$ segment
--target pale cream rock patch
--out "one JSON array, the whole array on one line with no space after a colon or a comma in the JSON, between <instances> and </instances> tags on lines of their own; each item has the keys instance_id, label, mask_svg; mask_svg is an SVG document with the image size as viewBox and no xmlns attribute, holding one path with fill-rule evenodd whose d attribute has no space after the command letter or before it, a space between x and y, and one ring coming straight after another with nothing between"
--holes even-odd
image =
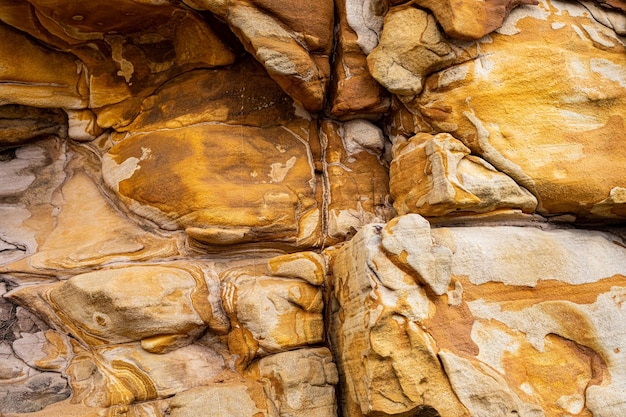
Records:
<instances>
[{"instance_id":1,"label":"pale cream rock patch","mask_svg":"<svg viewBox=\"0 0 626 417\"><path fill-rule=\"evenodd\" d=\"M356 119L345 122L343 125L344 134L342 137L345 151L349 157L360 152L365 151L377 156L382 154L385 142L385 138L383 132L378 127L368 120L360 119Z\"/></svg>"},{"instance_id":2,"label":"pale cream rock patch","mask_svg":"<svg viewBox=\"0 0 626 417\"><path fill-rule=\"evenodd\" d=\"M87 109L76 110L66 109L68 121L68 136L74 140L81 141L90 141L94 139L102 133L102 129L98 126L95 114L91 111Z\"/></svg>"},{"instance_id":3,"label":"pale cream rock patch","mask_svg":"<svg viewBox=\"0 0 626 417\"><path fill-rule=\"evenodd\" d=\"M250 381L235 381L194 388L177 394L170 402L170 417L194 417L202 415L208 417L277 417L278 415L273 405L266 398L261 384L256 384Z\"/></svg>"},{"instance_id":4,"label":"pale cream rock patch","mask_svg":"<svg viewBox=\"0 0 626 417\"><path fill-rule=\"evenodd\" d=\"M367 0L363 1L351 0L345 0L345 13L347 22L350 27L357 35L357 43L365 54L369 54L378 44L380 32L383 26L384 16L387 11L387 2L382 0Z\"/></svg>"},{"instance_id":5,"label":"pale cream rock patch","mask_svg":"<svg viewBox=\"0 0 626 417\"><path fill-rule=\"evenodd\" d=\"M491 227L453 228L434 228L430 232L434 239L449 247L453 253L450 266L452 276L465 276L474 286L489 282L500 282L507 285L520 285L535 286L539 280L555 280L573 285L577 285L594 282L618 274L626 275L626 251L618 237L603 232L587 230L542 230L531 227L500 226L495 228Z\"/></svg>"},{"instance_id":6,"label":"pale cream rock patch","mask_svg":"<svg viewBox=\"0 0 626 417\"><path fill-rule=\"evenodd\" d=\"M438 295L444 294L447 290L450 283L450 271L449 266L452 254L449 248L434 243L430 233L430 225L424 218L418 215L407 215L394 218L383 228L381 244L383 250L400 263L409 266L417 275L420 284L427 284Z\"/></svg>"},{"instance_id":7,"label":"pale cream rock patch","mask_svg":"<svg viewBox=\"0 0 626 417\"><path fill-rule=\"evenodd\" d=\"M473 363L469 360L458 356L444 350L438 352L456 395L473 416L517 415L521 417L545 417L543 410L537 405L524 402L513 392L507 386L506 382L502 376L479 363Z\"/></svg>"},{"instance_id":8,"label":"pale cream rock patch","mask_svg":"<svg viewBox=\"0 0 626 417\"><path fill-rule=\"evenodd\" d=\"M457 58L457 54L439 31L435 18L423 10L412 7L392 8L385 18L385 22L379 45L369 53L367 59L369 69L372 76L392 93L402 96L414 96L422 90L424 77L451 64Z\"/></svg>"}]
</instances>

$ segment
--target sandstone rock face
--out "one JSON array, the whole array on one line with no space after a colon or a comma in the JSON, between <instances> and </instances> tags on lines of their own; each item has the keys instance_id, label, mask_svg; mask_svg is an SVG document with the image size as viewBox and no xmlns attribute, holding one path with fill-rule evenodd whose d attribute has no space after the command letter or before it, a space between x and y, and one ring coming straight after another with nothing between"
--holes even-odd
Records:
<instances>
[{"instance_id":1,"label":"sandstone rock face","mask_svg":"<svg viewBox=\"0 0 626 417\"><path fill-rule=\"evenodd\" d=\"M619 190L623 188L621 171L605 161L621 158L619 149L612 145L623 140L624 74L624 45L614 31L596 21L586 7L577 3L545 2L538 6L515 9L500 30L475 43L480 52L476 59L449 68L428 77L424 92L409 106L419 110L437 131L450 133L483 158L533 193L539 201L539 212L547 214L571 213L578 216L621 217ZM538 31L545 34L547 42L532 35Z\"/></svg>"},{"instance_id":2,"label":"sandstone rock face","mask_svg":"<svg viewBox=\"0 0 626 417\"><path fill-rule=\"evenodd\" d=\"M385 225L368 226L337 254L334 268L335 278L332 336L345 394L344 413L348 415L396 415L434 407L440 415L498 415L502 412L523 415L621 415L626 406L621 366L624 335L622 298L624 294L626 260L621 240L614 236L593 231L545 230L529 227L444 227L430 230L427 222L416 214L397 218ZM424 252L446 254L435 257L423 256Z\"/></svg>"},{"instance_id":3,"label":"sandstone rock face","mask_svg":"<svg viewBox=\"0 0 626 417\"><path fill-rule=\"evenodd\" d=\"M626 241L625 221L626 5L623 0L325 0L320 2L263 0L108 0L0 0L0 415L6 417L194 417L198 416L269 417L623 417L626 413Z\"/></svg>"}]
</instances>

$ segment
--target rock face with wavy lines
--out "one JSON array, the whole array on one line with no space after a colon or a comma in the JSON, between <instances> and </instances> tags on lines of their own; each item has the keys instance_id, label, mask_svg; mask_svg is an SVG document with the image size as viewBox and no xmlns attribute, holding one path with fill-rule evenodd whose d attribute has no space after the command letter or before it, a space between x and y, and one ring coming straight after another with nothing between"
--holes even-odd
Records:
<instances>
[{"instance_id":1,"label":"rock face with wavy lines","mask_svg":"<svg viewBox=\"0 0 626 417\"><path fill-rule=\"evenodd\" d=\"M7 417L189 417L198 415L244 417L369 417L626 416L626 232L625 130L626 91L626 6L621 0L465 0L461 1L343 0L317 2L258 0L112 1L0 0L0 415Z\"/></svg>"}]
</instances>

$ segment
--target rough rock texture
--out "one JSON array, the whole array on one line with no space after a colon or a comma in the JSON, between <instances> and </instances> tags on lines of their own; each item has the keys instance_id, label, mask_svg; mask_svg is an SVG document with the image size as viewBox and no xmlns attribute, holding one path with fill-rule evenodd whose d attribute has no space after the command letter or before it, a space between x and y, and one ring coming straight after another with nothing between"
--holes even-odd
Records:
<instances>
[{"instance_id":1,"label":"rough rock texture","mask_svg":"<svg viewBox=\"0 0 626 417\"><path fill-rule=\"evenodd\" d=\"M626 95L626 4L621 0L325 0L321 1L233 0L0 0L0 415L4 417L194 417L198 416L269 417L623 417L626 413L626 234L625 131Z\"/></svg>"},{"instance_id":2,"label":"rough rock texture","mask_svg":"<svg viewBox=\"0 0 626 417\"><path fill-rule=\"evenodd\" d=\"M419 413L424 407L436 409L441 415L563 415L620 415L626 411L622 361L626 329L623 324L623 300L626 289L626 253L620 239L606 233L578 230L543 230L532 227L444 227L430 230L428 222L416 214L397 218L385 225L369 225L335 255L332 324L332 342L342 377L345 415L395 415L403 413Z\"/></svg>"}]
</instances>

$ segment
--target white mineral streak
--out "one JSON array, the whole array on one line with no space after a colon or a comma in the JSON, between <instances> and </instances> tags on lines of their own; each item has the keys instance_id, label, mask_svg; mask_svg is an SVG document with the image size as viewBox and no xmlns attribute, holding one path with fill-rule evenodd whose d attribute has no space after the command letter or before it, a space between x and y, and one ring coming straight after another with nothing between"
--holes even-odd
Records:
<instances>
[{"instance_id":1,"label":"white mineral streak","mask_svg":"<svg viewBox=\"0 0 626 417\"><path fill-rule=\"evenodd\" d=\"M384 9L385 0L346 0L346 15L349 26L354 30L358 37L357 42L365 54L368 54L377 46L381 29L382 29L384 20L384 12L380 9Z\"/></svg>"}]
</instances>

